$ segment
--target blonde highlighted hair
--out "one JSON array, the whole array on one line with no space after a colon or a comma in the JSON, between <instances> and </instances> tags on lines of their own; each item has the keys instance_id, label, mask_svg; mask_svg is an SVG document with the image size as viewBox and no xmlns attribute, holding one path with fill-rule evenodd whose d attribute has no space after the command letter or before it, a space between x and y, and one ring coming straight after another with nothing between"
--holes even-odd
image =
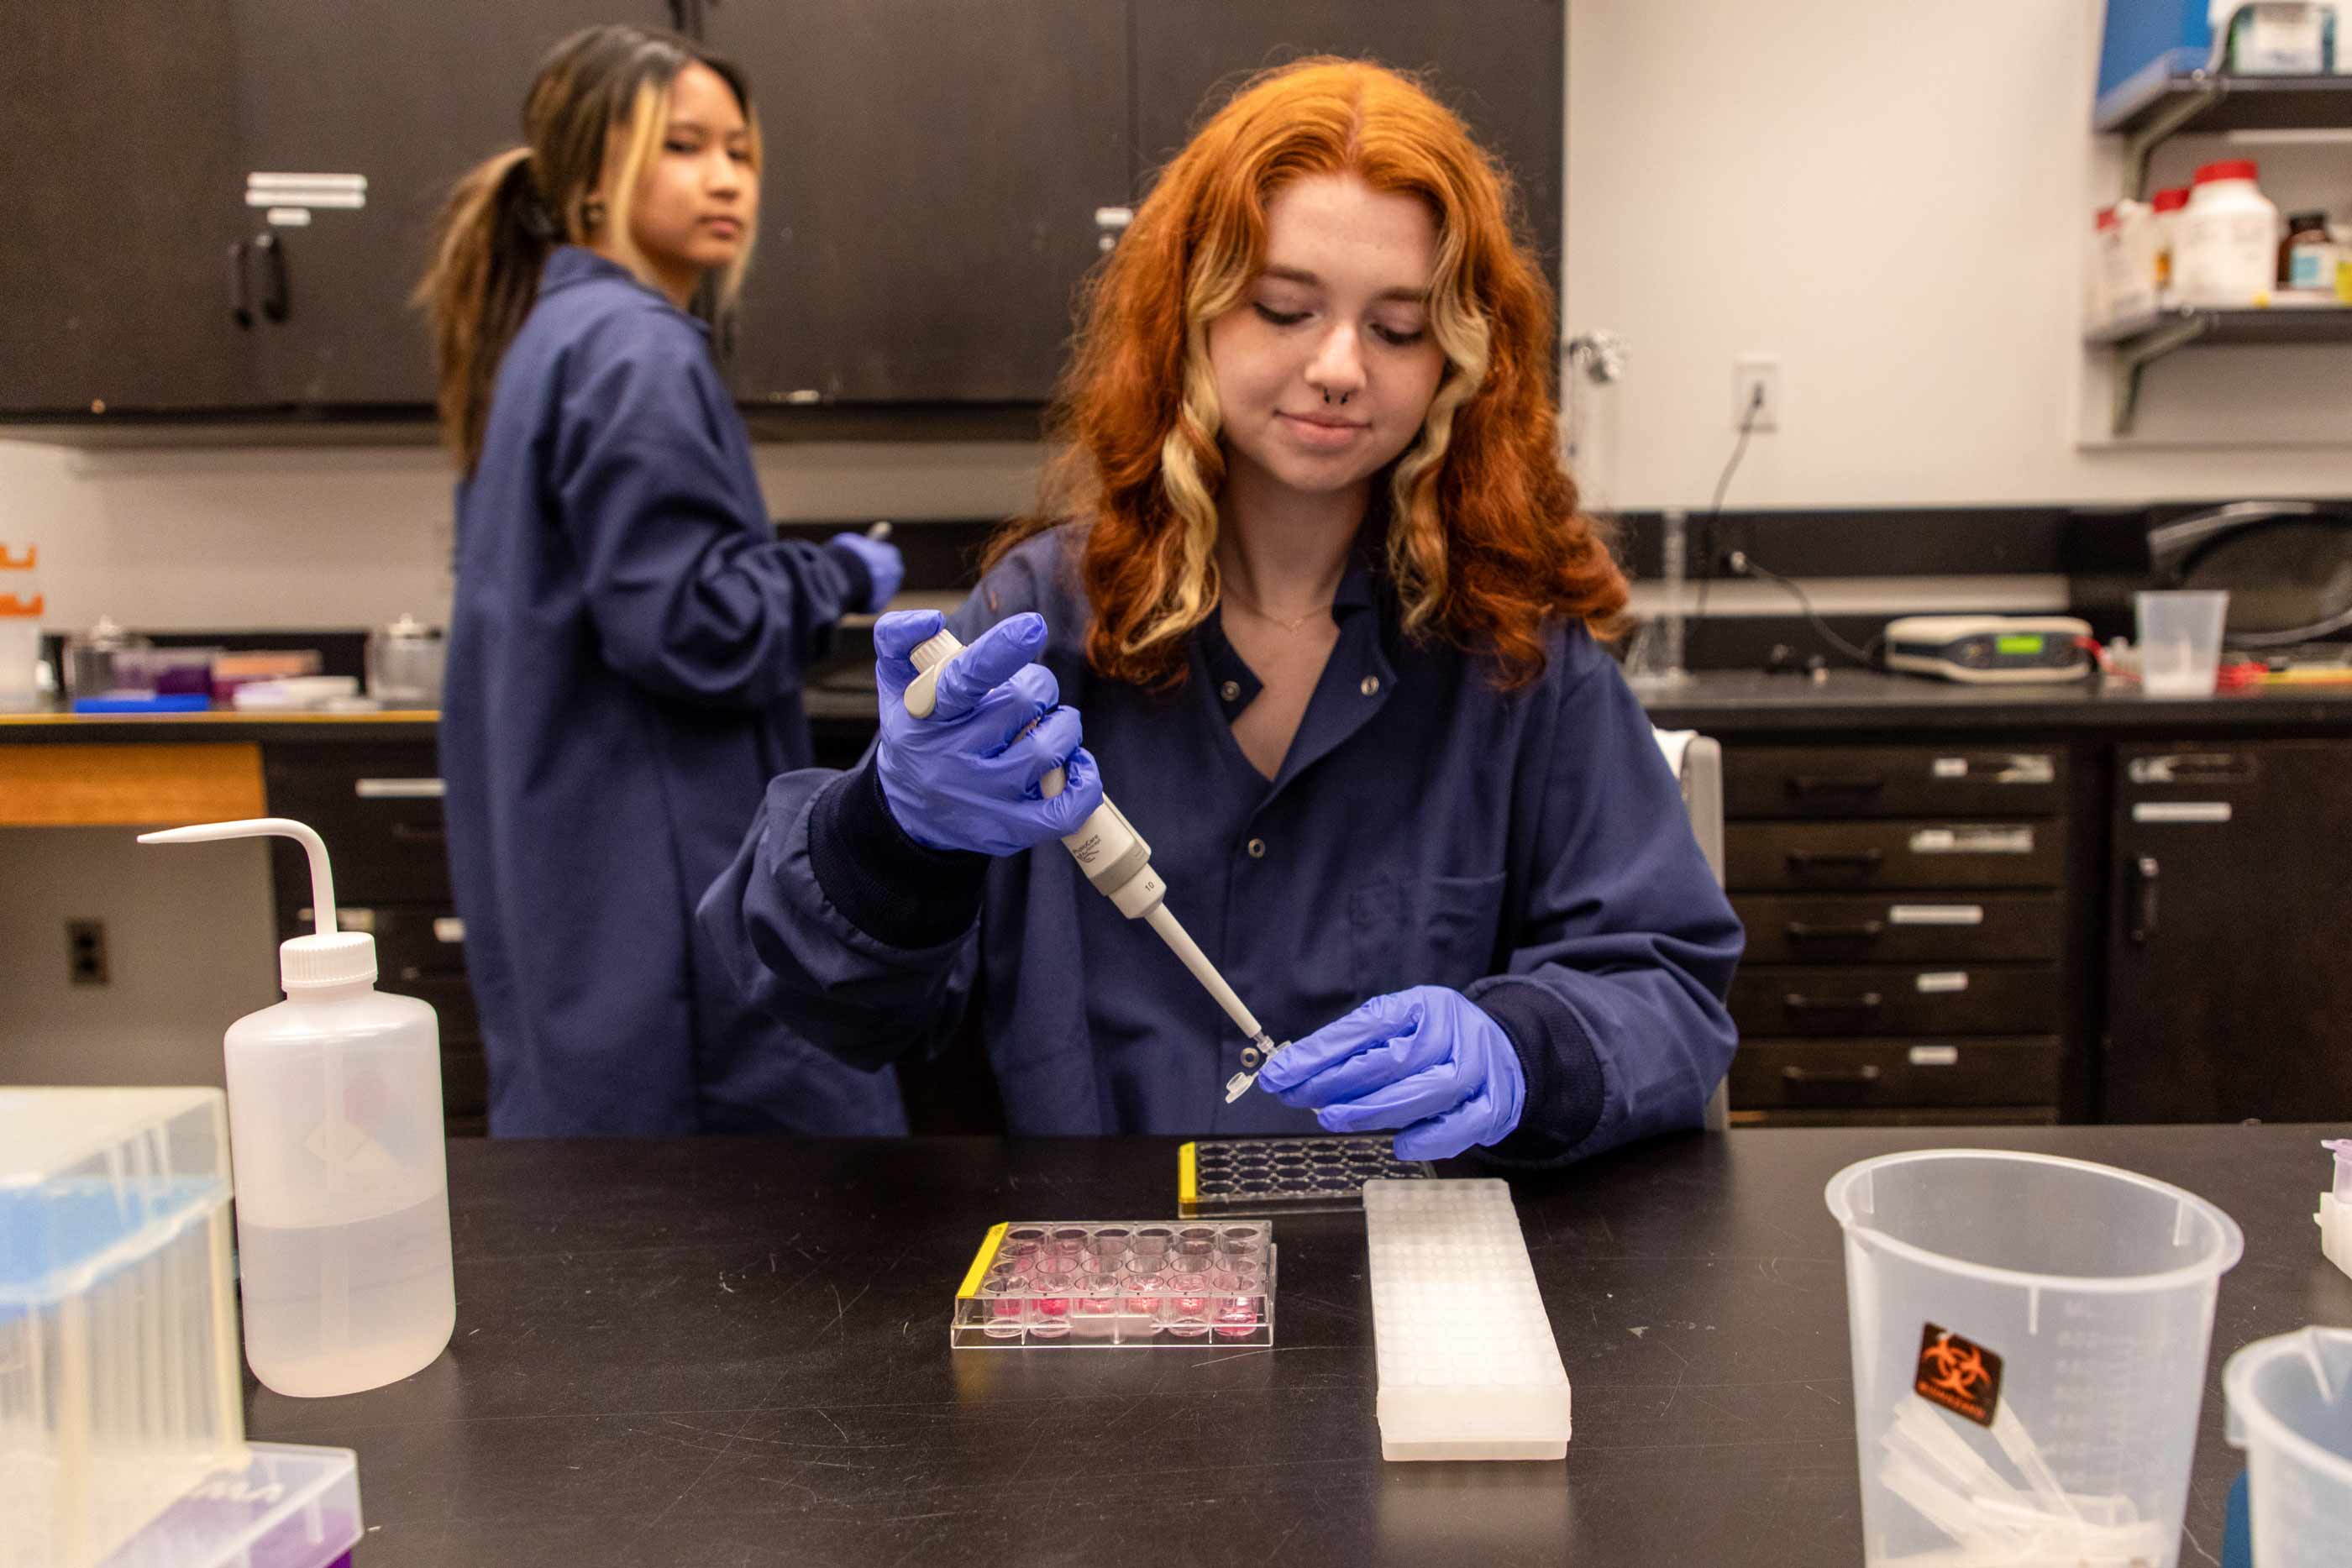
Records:
<instances>
[{"instance_id":1,"label":"blonde highlighted hair","mask_svg":"<svg viewBox=\"0 0 2352 1568\"><path fill-rule=\"evenodd\" d=\"M1419 434L1388 473L1386 570L1410 635L1446 637L1492 658L1504 685L1522 685L1543 668L1543 622L1557 616L1580 620L1601 636L1615 635L1628 595L1601 528L1579 510L1575 487L1558 463L1550 371L1554 322L1548 284L1514 231L1509 181L1454 116L1411 78L1369 63L1317 57L1258 75L1213 115L1167 168L1090 286L1078 345L1050 419L1055 445L1039 512L1011 524L992 544L990 565L1025 538L1073 517L1087 524L1079 570L1090 601L1089 663L1102 674L1156 687L1182 681L1186 637L1217 605L1221 417L1207 351L1208 324L1240 304L1266 261L1266 209L1276 191L1301 176L1343 173L1427 203L1439 240L1426 308L1445 367Z\"/></svg>"},{"instance_id":2,"label":"blonde highlighted hair","mask_svg":"<svg viewBox=\"0 0 2352 1568\"><path fill-rule=\"evenodd\" d=\"M639 277L651 281L653 270L633 238L630 207L667 131L675 78L689 65L702 64L727 82L745 116L753 179L762 165L761 141L747 79L736 65L677 35L619 24L585 28L557 44L545 57L526 96L522 115L525 142L487 159L457 182L436 223L430 263L413 297L428 319L436 368L437 402L444 435L462 471L470 475L478 462L497 367L531 308L546 258L558 244L587 245L597 233ZM736 257L717 278L717 308L732 308L753 246L749 235ZM603 214L589 211L599 189L605 192Z\"/></svg>"}]
</instances>

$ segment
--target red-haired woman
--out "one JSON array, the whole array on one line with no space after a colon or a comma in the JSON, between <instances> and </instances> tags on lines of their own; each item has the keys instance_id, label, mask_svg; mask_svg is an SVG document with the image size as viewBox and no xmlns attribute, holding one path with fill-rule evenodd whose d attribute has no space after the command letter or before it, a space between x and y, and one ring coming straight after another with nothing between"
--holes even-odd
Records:
<instances>
[{"instance_id":1,"label":"red-haired woman","mask_svg":"<svg viewBox=\"0 0 2352 1568\"><path fill-rule=\"evenodd\" d=\"M1600 644L1626 602L1625 584L1556 464L1549 292L1509 227L1507 183L1454 117L1410 81L1372 66L1321 59L1262 76L1214 115L1165 172L1100 277L1058 410L1059 453L1043 510L998 539L979 589L947 622L966 643L921 720L899 701L937 614L887 615L876 628L881 737L856 770L785 774L700 916L754 996L843 1058L876 1066L943 1042L975 993L1011 1129L1028 1134L1401 1130L1399 1155L1427 1159L1485 1145L1504 1160L1552 1165L1700 1118L1736 1040L1723 1006L1742 933L1704 862L1651 728ZM1277 1038L1298 1034L1233 1106L1220 1092L1248 1043L1144 924L1119 919L1055 843L1098 804L1106 779L1166 879L1168 904ZM1061 766L1068 787L1046 800L1039 779Z\"/></svg>"}]
</instances>

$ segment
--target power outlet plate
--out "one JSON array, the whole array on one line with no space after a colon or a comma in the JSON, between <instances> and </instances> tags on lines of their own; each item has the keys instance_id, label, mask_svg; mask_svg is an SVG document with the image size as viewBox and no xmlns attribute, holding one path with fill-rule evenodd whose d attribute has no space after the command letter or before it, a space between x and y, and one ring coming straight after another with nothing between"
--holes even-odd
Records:
<instances>
[{"instance_id":1,"label":"power outlet plate","mask_svg":"<svg viewBox=\"0 0 2352 1568\"><path fill-rule=\"evenodd\" d=\"M1773 355L1744 355L1735 359L1732 424L1735 431L1745 428L1754 433L1778 430L1781 413L1780 361ZM1761 399L1750 415L1751 403L1760 390Z\"/></svg>"},{"instance_id":2,"label":"power outlet plate","mask_svg":"<svg viewBox=\"0 0 2352 1568\"><path fill-rule=\"evenodd\" d=\"M110 982L105 922L95 919L68 919L66 924L69 982L75 986L107 986Z\"/></svg>"}]
</instances>

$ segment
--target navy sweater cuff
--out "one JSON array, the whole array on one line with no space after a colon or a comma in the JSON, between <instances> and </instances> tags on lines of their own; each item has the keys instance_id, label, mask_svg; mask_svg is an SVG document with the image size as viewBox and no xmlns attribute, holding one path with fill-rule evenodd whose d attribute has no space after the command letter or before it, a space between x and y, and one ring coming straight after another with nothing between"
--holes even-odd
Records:
<instances>
[{"instance_id":1,"label":"navy sweater cuff","mask_svg":"<svg viewBox=\"0 0 2352 1568\"><path fill-rule=\"evenodd\" d=\"M875 595L875 584L870 570L854 549L837 542L827 542L824 554L846 577L842 607L844 613L862 612L871 607Z\"/></svg>"},{"instance_id":2,"label":"navy sweater cuff","mask_svg":"<svg viewBox=\"0 0 2352 1568\"><path fill-rule=\"evenodd\" d=\"M886 944L909 950L935 946L962 935L979 915L988 857L974 852L934 850L911 839L891 816L871 760L822 788L810 805L809 852L816 879L826 898L862 931Z\"/></svg>"},{"instance_id":3,"label":"navy sweater cuff","mask_svg":"<svg viewBox=\"0 0 2352 1568\"><path fill-rule=\"evenodd\" d=\"M1601 1061L1580 1020L1567 1003L1538 984L1507 984L1493 987L1475 998L1476 1004L1503 1028L1520 1061L1526 1081L1521 1117L1517 1129L1489 1148L1495 1157L1516 1164L1539 1166L1559 1163L1591 1134L1603 1113L1606 1083Z\"/></svg>"}]
</instances>

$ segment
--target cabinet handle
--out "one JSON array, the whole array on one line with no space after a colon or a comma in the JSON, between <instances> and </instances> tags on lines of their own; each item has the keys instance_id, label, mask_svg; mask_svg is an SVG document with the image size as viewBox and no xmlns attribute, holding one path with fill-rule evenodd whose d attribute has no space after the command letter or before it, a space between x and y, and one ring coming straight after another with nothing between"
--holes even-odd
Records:
<instances>
[{"instance_id":1,"label":"cabinet handle","mask_svg":"<svg viewBox=\"0 0 2352 1568\"><path fill-rule=\"evenodd\" d=\"M235 323L241 329L249 329L253 324L247 272L248 246L241 240L230 245L227 250L230 313Z\"/></svg>"},{"instance_id":2,"label":"cabinet handle","mask_svg":"<svg viewBox=\"0 0 2352 1568\"><path fill-rule=\"evenodd\" d=\"M2159 862L2153 856L2141 856L2137 859L2134 871L2136 883L2133 917L2129 936L2134 943L2145 945L2152 936L2158 928Z\"/></svg>"},{"instance_id":3,"label":"cabinet handle","mask_svg":"<svg viewBox=\"0 0 2352 1568\"><path fill-rule=\"evenodd\" d=\"M1874 1012L1883 1005L1883 997L1879 992L1864 992L1857 997L1839 997L1814 998L1792 992L1783 994L1784 1008L1790 1012L1851 1011Z\"/></svg>"},{"instance_id":4,"label":"cabinet handle","mask_svg":"<svg viewBox=\"0 0 2352 1568\"><path fill-rule=\"evenodd\" d=\"M1793 1013L1874 1013L1885 999L1874 992L1864 992L1859 997L1807 997L1800 992L1780 992L1780 1005Z\"/></svg>"},{"instance_id":5,"label":"cabinet handle","mask_svg":"<svg viewBox=\"0 0 2352 1568\"><path fill-rule=\"evenodd\" d=\"M1786 936L1792 941L1822 940L1875 940L1885 930L1884 923L1875 918L1847 925L1818 925L1794 920L1787 922L1785 927Z\"/></svg>"},{"instance_id":6,"label":"cabinet handle","mask_svg":"<svg viewBox=\"0 0 2352 1568\"><path fill-rule=\"evenodd\" d=\"M1884 789L1884 779L1876 776L1800 776L1791 777L1788 781L1789 791L1796 796L1874 794Z\"/></svg>"},{"instance_id":7,"label":"cabinet handle","mask_svg":"<svg viewBox=\"0 0 2352 1568\"><path fill-rule=\"evenodd\" d=\"M359 800L439 800L446 796L444 779L435 777L387 779L363 778L354 780L354 795Z\"/></svg>"},{"instance_id":8,"label":"cabinet handle","mask_svg":"<svg viewBox=\"0 0 2352 1568\"><path fill-rule=\"evenodd\" d=\"M272 323L288 320L290 309L289 278L284 244L276 234L265 231L256 236L252 244L253 252L264 260L266 283L261 306L262 315Z\"/></svg>"},{"instance_id":9,"label":"cabinet handle","mask_svg":"<svg viewBox=\"0 0 2352 1568\"><path fill-rule=\"evenodd\" d=\"M1783 1081L1794 1084L1870 1084L1878 1082L1883 1073L1876 1064L1864 1064L1854 1069L1828 1071L1789 1065L1782 1069Z\"/></svg>"},{"instance_id":10,"label":"cabinet handle","mask_svg":"<svg viewBox=\"0 0 2352 1568\"><path fill-rule=\"evenodd\" d=\"M1786 852L1786 861L1791 871L1801 873L1818 869L1835 867L1847 867L1864 870L1874 870L1883 862L1884 852L1875 848L1850 852L1828 852L1792 850Z\"/></svg>"}]
</instances>

